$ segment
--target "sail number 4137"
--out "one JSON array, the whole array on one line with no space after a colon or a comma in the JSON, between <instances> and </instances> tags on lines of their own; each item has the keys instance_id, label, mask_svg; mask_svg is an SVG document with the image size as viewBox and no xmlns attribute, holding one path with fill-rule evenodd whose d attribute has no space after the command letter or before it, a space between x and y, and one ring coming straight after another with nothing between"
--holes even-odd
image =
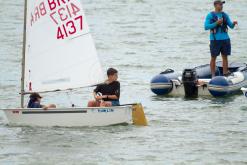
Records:
<instances>
[{"instance_id":1,"label":"sail number 4137","mask_svg":"<svg viewBox=\"0 0 247 165\"><path fill-rule=\"evenodd\" d=\"M67 23L63 24L62 25L58 27L57 32L57 39L63 39L69 37L69 36L74 34L78 31L76 30L83 30L83 19L82 15L81 15L77 17L72 20L68 21Z\"/></svg>"}]
</instances>

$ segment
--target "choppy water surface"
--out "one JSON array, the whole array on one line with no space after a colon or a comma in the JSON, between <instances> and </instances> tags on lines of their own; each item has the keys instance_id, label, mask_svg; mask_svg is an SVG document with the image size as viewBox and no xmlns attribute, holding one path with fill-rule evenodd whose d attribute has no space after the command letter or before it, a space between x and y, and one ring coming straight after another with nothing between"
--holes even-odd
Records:
<instances>
[{"instance_id":1,"label":"choppy water surface","mask_svg":"<svg viewBox=\"0 0 247 165\"><path fill-rule=\"evenodd\" d=\"M208 40L208 32L203 31L203 24L205 16L212 8L211 1L199 0L117 0L82 0L86 13L104 69L108 67L115 67L119 69L122 86L122 94L121 103L138 102L143 102L149 121L149 127L121 126L94 128L48 128L14 127L5 126L2 112L0 116L0 164L118 164L247 164L247 102L241 95L224 99L202 98L195 100L186 100L180 98L155 97L149 90L149 81L153 76L166 68L174 68L181 70L188 66L207 63L209 59ZM0 107L12 107L19 106L19 89L22 36L23 1L12 1L0 0ZM247 49L247 0L232 1L228 0L224 10L230 13L231 18L239 20L239 25L236 30L230 32L233 46L233 54L230 58L231 61L246 61ZM87 100L92 96L88 94L93 89L85 89L81 91L75 91L69 94L63 93L45 95L45 102L53 102L61 106L69 106L72 100L77 105L85 105Z\"/></svg>"}]
</instances>

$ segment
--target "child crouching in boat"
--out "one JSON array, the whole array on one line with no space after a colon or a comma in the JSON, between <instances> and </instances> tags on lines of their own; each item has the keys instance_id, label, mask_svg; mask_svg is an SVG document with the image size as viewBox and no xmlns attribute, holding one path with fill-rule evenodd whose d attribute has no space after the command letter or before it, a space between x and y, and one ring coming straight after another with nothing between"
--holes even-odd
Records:
<instances>
[{"instance_id":1,"label":"child crouching in boat","mask_svg":"<svg viewBox=\"0 0 247 165\"><path fill-rule=\"evenodd\" d=\"M95 100L89 101L88 103L88 107L103 107L118 106L120 105L119 101L120 95L120 84L118 80L118 72L117 70L113 68L109 68L107 71L107 73L108 79L104 82L106 83L99 84L96 88L93 93Z\"/></svg>"},{"instance_id":2,"label":"child crouching in boat","mask_svg":"<svg viewBox=\"0 0 247 165\"><path fill-rule=\"evenodd\" d=\"M56 108L56 105L52 104L46 105L41 105L41 101L42 97L37 93L32 93L30 96L30 100L29 100L27 108L42 108L46 110L50 108Z\"/></svg>"}]
</instances>

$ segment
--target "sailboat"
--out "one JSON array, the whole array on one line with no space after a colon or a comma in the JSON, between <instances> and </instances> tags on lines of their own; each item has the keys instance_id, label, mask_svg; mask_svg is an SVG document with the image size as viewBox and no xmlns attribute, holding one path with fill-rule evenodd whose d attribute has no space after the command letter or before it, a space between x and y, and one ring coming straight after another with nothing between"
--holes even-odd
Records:
<instances>
[{"instance_id":1,"label":"sailboat","mask_svg":"<svg viewBox=\"0 0 247 165\"><path fill-rule=\"evenodd\" d=\"M125 123L139 125L147 125L147 121L141 104L134 104L111 107L79 108L59 108L46 110L40 109L32 109L24 108L24 95L36 92L56 92L93 86L104 82L104 78L100 62L96 50L94 42L87 23L81 2L77 0L25 0L23 44L22 59L21 96L21 108L3 109L9 125L47 126L77 127L86 126L105 126Z\"/></svg>"}]
</instances>

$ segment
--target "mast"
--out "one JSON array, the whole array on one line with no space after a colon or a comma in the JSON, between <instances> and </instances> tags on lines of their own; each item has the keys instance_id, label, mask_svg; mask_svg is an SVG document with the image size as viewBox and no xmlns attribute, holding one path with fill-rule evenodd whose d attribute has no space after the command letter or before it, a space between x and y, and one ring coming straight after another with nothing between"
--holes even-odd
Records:
<instances>
[{"instance_id":1,"label":"mast","mask_svg":"<svg viewBox=\"0 0 247 165\"><path fill-rule=\"evenodd\" d=\"M24 108L24 91L25 93L24 89L25 73L25 58L26 42L26 23L27 19L26 21L27 17L27 0L25 0L24 3L24 23L23 28L24 26L23 31L23 40L22 55L22 61L21 65L22 69L21 78L21 108Z\"/></svg>"}]
</instances>

